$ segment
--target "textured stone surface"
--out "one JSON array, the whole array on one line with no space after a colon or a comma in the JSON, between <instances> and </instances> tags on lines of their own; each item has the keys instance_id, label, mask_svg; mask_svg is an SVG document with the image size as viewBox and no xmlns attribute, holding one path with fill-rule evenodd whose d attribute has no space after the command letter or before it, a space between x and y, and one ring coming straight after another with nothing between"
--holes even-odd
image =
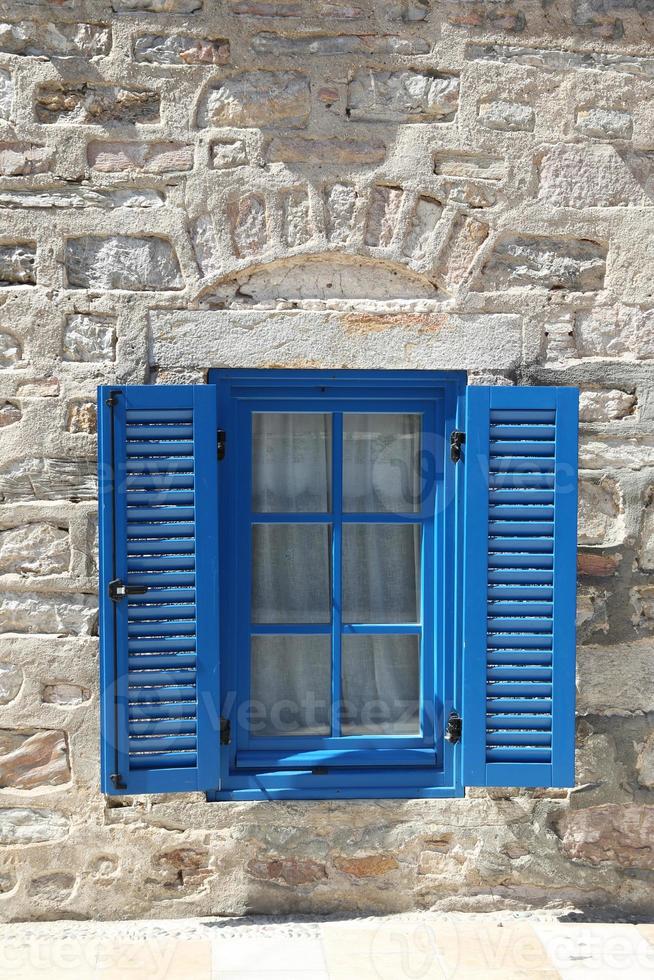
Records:
<instances>
[{"instance_id":1,"label":"textured stone surface","mask_svg":"<svg viewBox=\"0 0 654 980\"><path fill-rule=\"evenodd\" d=\"M138 123L155 123L159 121L159 95L154 91L88 83L67 84L58 82L43 84L37 91L35 103L36 120L48 124L68 124L72 123L108 126L121 126Z\"/></svg>"},{"instance_id":2,"label":"textured stone surface","mask_svg":"<svg viewBox=\"0 0 654 980\"><path fill-rule=\"evenodd\" d=\"M39 522L0 531L0 573L13 572L24 574L43 575L53 574L67 571L70 563L70 548L67 530L59 528L49 523Z\"/></svg>"},{"instance_id":3,"label":"textured stone surface","mask_svg":"<svg viewBox=\"0 0 654 980\"><path fill-rule=\"evenodd\" d=\"M179 264L172 245L164 239L155 237L144 238L117 235L105 237L88 237L68 240L66 247L66 268L69 285L78 288L141 290L181 289L183 285Z\"/></svg>"},{"instance_id":4,"label":"textured stone surface","mask_svg":"<svg viewBox=\"0 0 654 980\"><path fill-rule=\"evenodd\" d=\"M185 144L160 142L144 143L91 141L88 145L88 161L94 170L104 173L118 173L131 170L153 174L184 172L191 170L193 165L193 147Z\"/></svg>"},{"instance_id":5,"label":"textured stone surface","mask_svg":"<svg viewBox=\"0 0 654 980\"><path fill-rule=\"evenodd\" d=\"M88 59L108 55L111 45L111 30L101 25L85 23L62 24L31 22L26 20L19 23L0 23L0 52L15 55L55 58L77 57Z\"/></svg>"},{"instance_id":6,"label":"textured stone surface","mask_svg":"<svg viewBox=\"0 0 654 980\"><path fill-rule=\"evenodd\" d=\"M459 79L455 76L410 71L394 72L367 71L358 72L348 86L348 111L351 119L394 122L401 121L448 122L454 118L458 106L459 90Z\"/></svg>"},{"instance_id":7,"label":"textured stone surface","mask_svg":"<svg viewBox=\"0 0 654 980\"><path fill-rule=\"evenodd\" d=\"M0 789L13 789L32 790L47 786L55 786L68 783L71 777L66 738L64 731L17 731L0 729Z\"/></svg>"},{"instance_id":8,"label":"textured stone surface","mask_svg":"<svg viewBox=\"0 0 654 980\"><path fill-rule=\"evenodd\" d=\"M603 286L605 271L606 249L593 241L573 241L517 236L502 240L496 244L489 260L483 268L479 281L481 289L490 289L538 287L550 290L566 289L583 292L599 290Z\"/></svg>"},{"instance_id":9,"label":"textured stone surface","mask_svg":"<svg viewBox=\"0 0 654 980\"><path fill-rule=\"evenodd\" d=\"M199 107L198 126L257 126L264 127L284 125L293 127L306 125L310 108L310 91L307 75L297 72L272 72L261 71L233 75L209 90Z\"/></svg>"},{"instance_id":10,"label":"textured stone surface","mask_svg":"<svg viewBox=\"0 0 654 980\"><path fill-rule=\"evenodd\" d=\"M225 65L229 60L229 43L224 39L202 39L182 34L144 35L137 38L134 43L134 61L156 64L182 65L189 64Z\"/></svg>"},{"instance_id":11,"label":"textured stone surface","mask_svg":"<svg viewBox=\"0 0 654 980\"><path fill-rule=\"evenodd\" d=\"M63 337L63 360L88 362L99 361L110 361L114 359L115 337L115 320L111 317L77 314L67 317Z\"/></svg>"},{"instance_id":12,"label":"textured stone surface","mask_svg":"<svg viewBox=\"0 0 654 980\"><path fill-rule=\"evenodd\" d=\"M564 3L427 0L226 0L221 4L198 0L0 0L0 384L0 509L2 776L0 918L83 919L240 913L371 914L416 909L614 908L652 917L647 807L654 806L652 751L654 616L654 231L654 28L650 0L574 0ZM204 383L208 368L467 370L472 384L573 384L581 388L577 789L469 789L464 799L206 804L202 793L104 799L99 790L95 388L99 384Z\"/></svg>"},{"instance_id":13,"label":"textured stone surface","mask_svg":"<svg viewBox=\"0 0 654 980\"><path fill-rule=\"evenodd\" d=\"M648 870L654 870L654 806L634 804L624 805L609 804L578 811L567 815L563 823L562 834L563 850L570 858L594 864L615 864L621 867Z\"/></svg>"}]
</instances>

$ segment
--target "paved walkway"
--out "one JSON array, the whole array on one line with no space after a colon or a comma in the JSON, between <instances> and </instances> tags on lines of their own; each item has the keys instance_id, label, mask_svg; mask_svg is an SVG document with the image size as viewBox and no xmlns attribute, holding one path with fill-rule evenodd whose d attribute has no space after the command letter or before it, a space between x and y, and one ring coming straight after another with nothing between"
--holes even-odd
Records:
<instances>
[{"instance_id":1,"label":"paved walkway","mask_svg":"<svg viewBox=\"0 0 654 980\"><path fill-rule=\"evenodd\" d=\"M654 978L654 925L608 924L558 921L544 916L503 914L477 915L424 913L380 918L334 919L286 918L199 919L102 923L64 922L0 926L0 980L154 980L474 980L642 980Z\"/></svg>"}]
</instances>

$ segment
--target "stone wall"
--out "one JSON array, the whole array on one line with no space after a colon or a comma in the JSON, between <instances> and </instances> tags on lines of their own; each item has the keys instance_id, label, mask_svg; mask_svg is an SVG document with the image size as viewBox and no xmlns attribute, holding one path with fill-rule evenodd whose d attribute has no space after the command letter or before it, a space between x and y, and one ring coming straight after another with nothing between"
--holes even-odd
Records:
<instances>
[{"instance_id":1,"label":"stone wall","mask_svg":"<svg viewBox=\"0 0 654 980\"><path fill-rule=\"evenodd\" d=\"M576 906L654 911L654 111L654 14L650 0L200 0L0 0L0 588L0 916L6 919L160 916L213 913ZM470 791L463 801L206 804L200 795L106 800L98 791L98 724L94 394L97 383L202 382L209 366L468 368L472 382L578 384L582 390L579 618L578 777L575 791Z\"/></svg>"}]
</instances>

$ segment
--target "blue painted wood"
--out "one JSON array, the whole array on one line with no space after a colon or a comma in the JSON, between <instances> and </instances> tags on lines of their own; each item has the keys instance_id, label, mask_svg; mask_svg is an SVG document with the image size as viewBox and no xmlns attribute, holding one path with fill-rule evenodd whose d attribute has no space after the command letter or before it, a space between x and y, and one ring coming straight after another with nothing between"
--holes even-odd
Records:
<instances>
[{"instance_id":1,"label":"blue painted wood","mask_svg":"<svg viewBox=\"0 0 654 980\"><path fill-rule=\"evenodd\" d=\"M224 660L222 682L232 721L232 742L222 774L222 789L209 799L435 797L460 794L460 779L456 765L461 747L442 742L443 726L458 683L458 668L451 654L457 628L454 615L456 526L451 517L457 474L448 451L449 432L460 421L457 415L465 378L460 372L307 372L222 370L209 372L209 381L217 383L221 425L228 433L228 450L221 474L220 498L226 529L220 558L230 577L221 591L223 636L233 654ZM333 624L313 624L304 631L302 625L249 624L250 583L248 533L242 529L254 521L292 521L330 523L335 514L254 514L250 512L251 486L251 411L433 411L437 405L439 421L434 438L434 456L442 470L438 485L439 499L430 499L419 515L341 514L343 522L414 523L434 522L429 552L423 552L423 582L427 595L420 624L341 624L342 632L418 632L425 628L423 696L423 729L429 733L429 739L398 736L355 736L255 738L248 735L245 713L237 707L249 697L249 633L330 633ZM273 768L292 757L299 768L317 765L328 767L328 775ZM411 753L418 750L431 764L416 769ZM374 761L385 751L383 764Z\"/></svg>"},{"instance_id":2,"label":"blue painted wood","mask_svg":"<svg viewBox=\"0 0 654 980\"><path fill-rule=\"evenodd\" d=\"M465 514L463 623L463 780L466 785L507 786L574 786L575 612L578 391L572 388L471 387L467 392L465 463Z\"/></svg>"},{"instance_id":3,"label":"blue painted wood","mask_svg":"<svg viewBox=\"0 0 654 980\"><path fill-rule=\"evenodd\" d=\"M105 793L141 793L210 790L219 788L218 563L217 461L216 456L217 404L214 386L126 386L98 389L99 445L102 788ZM107 584L114 578L149 591L113 602L108 597Z\"/></svg>"}]
</instances>

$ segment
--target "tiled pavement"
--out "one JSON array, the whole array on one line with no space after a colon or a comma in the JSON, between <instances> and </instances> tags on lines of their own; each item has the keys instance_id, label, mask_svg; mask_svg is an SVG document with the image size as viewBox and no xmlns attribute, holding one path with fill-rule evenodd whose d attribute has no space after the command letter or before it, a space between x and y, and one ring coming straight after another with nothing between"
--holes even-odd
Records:
<instances>
[{"instance_id":1,"label":"tiled pavement","mask_svg":"<svg viewBox=\"0 0 654 980\"><path fill-rule=\"evenodd\" d=\"M168 980L474 980L615 980L651 980L654 976L654 924L639 924L567 922L541 916L504 914L480 915L422 913L381 918L331 919L286 918L200 919L103 923L65 922L0 926L0 980Z\"/></svg>"}]
</instances>

